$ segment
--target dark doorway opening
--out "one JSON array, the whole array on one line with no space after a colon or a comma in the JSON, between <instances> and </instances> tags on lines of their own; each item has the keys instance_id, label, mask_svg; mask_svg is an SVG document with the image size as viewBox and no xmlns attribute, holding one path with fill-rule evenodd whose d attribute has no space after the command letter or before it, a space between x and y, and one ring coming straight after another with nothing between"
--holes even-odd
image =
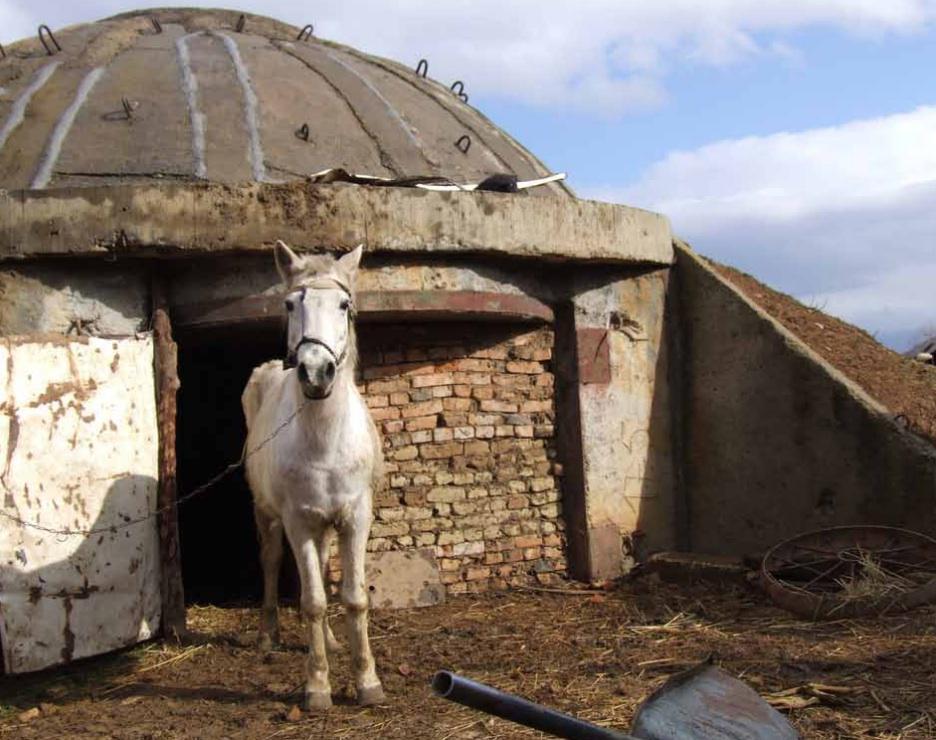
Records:
<instances>
[{"instance_id":1,"label":"dark doorway opening","mask_svg":"<svg viewBox=\"0 0 936 740\"><path fill-rule=\"evenodd\" d=\"M180 381L176 446L178 465L178 494L182 496L207 481L240 458L246 434L240 396L252 371L257 365L281 355L283 338L275 327L244 327L178 332ZM259 602L262 596L262 580L251 496L242 470L238 469L179 507L179 523L183 582L187 603L229 605ZM290 550L286 545L280 583L281 602L295 599L297 595L295 568Z\"/></svg>"}]
</instances>

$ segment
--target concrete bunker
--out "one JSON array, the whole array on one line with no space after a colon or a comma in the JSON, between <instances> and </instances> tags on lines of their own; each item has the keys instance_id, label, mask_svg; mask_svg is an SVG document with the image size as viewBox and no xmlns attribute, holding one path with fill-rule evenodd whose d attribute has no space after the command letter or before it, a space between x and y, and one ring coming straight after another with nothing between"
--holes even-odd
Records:
<instances>
[{"instance_id":1,"label":"concrete bunker","mask_svg":"<svg viewBox=\"0 0 936 740\"><path fill-rule=\"evenodd\" d=\"M252 363L281 353L279 296L270 251L277 238L300 250L346 251L365 243L359 302L362 384L384 437L389 466L371 543L373 561L397 553L422 553L450 594L556 579L609 580L655 551L678 550L742 556L808 527L879 522L935 533L936 453L672 236L664 216L628 207L580 200L560 182L517 192L455 191L311 181L305 176L333 167L390 178L432 176L472 184L493 173L530 181L550 174L536 158L450 90L402 65L312 37L296 39L299 29L257 16L193 9L141 11L55 33L62 48L51 60L36 38L9 45L1 63L0 222L0 543L0 635L6 672L34 670L185 628L184 580L193 599L249 599L259 586L246 491L235 475L224 486L182 505L180 533L174 501L239 455L240 389ZM130 88L135 91L129 115L113 115Z\"/></svg>"}]
</instances>

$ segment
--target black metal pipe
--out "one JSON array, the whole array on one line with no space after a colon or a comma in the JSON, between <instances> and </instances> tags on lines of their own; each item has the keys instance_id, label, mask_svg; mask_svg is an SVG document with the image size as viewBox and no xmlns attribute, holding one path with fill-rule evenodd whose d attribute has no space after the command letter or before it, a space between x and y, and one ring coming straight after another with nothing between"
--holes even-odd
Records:
<instances>
[{"instance_id":1,"label":"black metal pipe","mask_svg":"<svg viewBox=\"0 0 936 740\"><path fill-rule=\"evenodd\" d=\"M432 681L432 688L438 696L477 710L562 738L573 740L638 740L630 736L610 729L597 726L477 682L448 671L438 671Z\"/></svg>"}]
</instances>

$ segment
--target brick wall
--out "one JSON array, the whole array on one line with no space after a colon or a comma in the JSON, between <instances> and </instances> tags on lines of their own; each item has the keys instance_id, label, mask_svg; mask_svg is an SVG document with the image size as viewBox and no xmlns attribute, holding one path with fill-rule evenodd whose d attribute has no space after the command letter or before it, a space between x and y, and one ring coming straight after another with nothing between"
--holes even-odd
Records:
<instances>
[{"instance_id":1,"label":"brick wall","mask_svg":"<svg viewBox=\"0 0 936 740\"><path fill-rule=\"evenodd\" d=\"M555 461L554 430L554 377L551 371L553 336L551 328L513 328L465 323L397 328L364 326L361 335L360 384L375 420L383 433L387 484L377 495L369 550L376 551L422 547L435 549L443 582L451 593L472 592L532 581L549 582L566 569L560 487L561 466Z\"/></svg>"}]
</instances>

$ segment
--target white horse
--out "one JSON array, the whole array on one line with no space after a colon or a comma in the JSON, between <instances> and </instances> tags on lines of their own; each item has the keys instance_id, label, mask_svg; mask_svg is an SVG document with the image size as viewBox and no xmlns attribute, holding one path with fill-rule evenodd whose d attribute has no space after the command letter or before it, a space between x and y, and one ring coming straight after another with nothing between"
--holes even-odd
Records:
<instances>
[{"instance_id":1,"label":"white horse","mask_svg":"<svg viewBox=\"0 0 936 740\"><path fill-rule=\"evenodd\" d=\"M306 665L305 708L324 709L332 706L326 651L338 647L326 619L325 571L334 530L338 531L342 568L341 599L346 611L353 670L359 704L371 705L385 701L368 640L368 602L364 572L366 549L372 518L372 490L382 473L381 447L377 429L355 384L354 283L362 251L362 246L336 260L330 256L298 256L280 240L275 247L275 262L288 291L285 303L288 318L287 361L272 361L255 368L241 398L248 430L246 450L260 449L246 459L246 476L253 495L264 579L264 593L260 631L260 649L267 649L278 640L277 589L284 530L295 556L301 581L301 609L308 622L309 655Z\"/></svg>"}]
</instances>

